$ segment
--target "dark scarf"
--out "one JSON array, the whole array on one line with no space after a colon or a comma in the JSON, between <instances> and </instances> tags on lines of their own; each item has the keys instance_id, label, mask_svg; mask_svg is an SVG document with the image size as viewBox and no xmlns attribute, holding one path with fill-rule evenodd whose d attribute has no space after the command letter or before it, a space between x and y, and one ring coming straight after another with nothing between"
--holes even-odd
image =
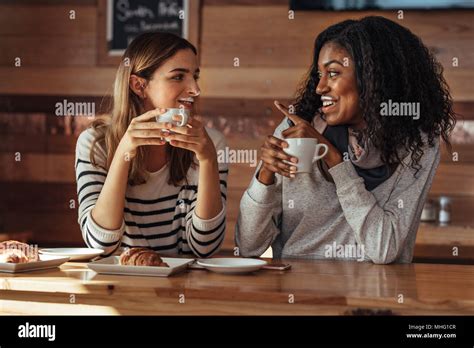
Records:
<instances>
[{"instance_id":1,"label":"dark scarf","mask_svg":"<svg viewBox=\"0 0 474 348\"><path fill-rule=\"evenodd\" d=\"M367 190L371 191L384 182L391 176L396 169L397 165L390 165L384 164L371 168L362 168L354 164L354 167L358 175L364 179L364 183ZM331 126L327 125L322 135L337 148L342 155L348 151L349 151L349 132L348 127L343 125L339 126Z\"/></svg>"}]
</instances>

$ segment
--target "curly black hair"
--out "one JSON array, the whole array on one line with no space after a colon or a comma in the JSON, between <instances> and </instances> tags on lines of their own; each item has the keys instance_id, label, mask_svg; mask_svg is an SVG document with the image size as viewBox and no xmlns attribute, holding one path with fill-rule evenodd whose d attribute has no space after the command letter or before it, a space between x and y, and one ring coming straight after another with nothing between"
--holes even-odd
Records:
<instances>
[{"instance_id":1,"label":"curly black hair","mask_svg":"<svg viewBox=\"0 0 474 348\"><path fill-rule=\"evenodd\" d=\"M442 74L443 68L418 37L406 28L388 19L377 16L370 16L357 20L347 20L331 26L319 34L315 40L313 62L306 80L299 91L294 102L296 114L310 122L322 106L321 98L316 93L316 88L319 82L318 69L318 60L321 49L327 43L334 43L347 50L355 64L355 71L359 96L359 104L367 127L363 133L381 152L382 160L387 164L395 164L402 163L397 150L400 146L411 152L411 167L417 171L421 168L419 162L424 153L422 148L424 145L421 132L426 133L429 146L434 146L434 140L441 137L450 149L449 136L456 122L456 115L453 109L453 103L448 86ZM388 102L389 98L394 102L420 102L420 116L417 120L410 117L380 117L381 103Z\"/></svg>"}]
</instances>

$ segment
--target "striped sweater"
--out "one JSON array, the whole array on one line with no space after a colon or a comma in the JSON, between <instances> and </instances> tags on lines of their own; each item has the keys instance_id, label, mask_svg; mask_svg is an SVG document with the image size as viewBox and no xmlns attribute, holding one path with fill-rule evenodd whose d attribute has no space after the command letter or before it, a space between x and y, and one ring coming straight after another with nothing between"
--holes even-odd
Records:
<instances>
[{"instance_id":1,"label":"striped sweater","mask_svg":"<svg viewBox=\"0 0 474 348\"><path fill-rule=\"evenodd\" d=\"M121 247L147 247L164 254L173 254L194 255L200 258L209 257L218 250L224 238L225 230L226 197L228 168L227 163L219 163L220 186L223 208L219 214L212 219L206 220L199 218L194 211L197 199L199 167L188 169L188 185L177 187L168 184L169 168L168 164L156 172L150 172L150 178L146 183L134 186L128 185L126 190L124 212L122 226L116 230L104 229L93 220L91 212L98 198L107 175L105 150L98 142L95 149L97 168L91 164L89 155L92 143L96 134L94 128L88 128L80 134L76 147L75 167L79 207L78 220L84 240L88 247L104 249L104 256L111 255ZM225 138L219 131L205 127L217 150L225 149Z\"/></svg>"}]
</instances>

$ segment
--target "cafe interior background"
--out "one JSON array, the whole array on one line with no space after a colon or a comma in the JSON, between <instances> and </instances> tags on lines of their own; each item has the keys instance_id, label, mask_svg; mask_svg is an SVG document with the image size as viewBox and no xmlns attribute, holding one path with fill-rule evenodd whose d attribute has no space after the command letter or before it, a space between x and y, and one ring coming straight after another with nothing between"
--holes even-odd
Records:
<instances>
[{"instance_id":1,"label":"cafe interior background","mask_svg":"<svg viewBox=\"0 0 474 348\"><path fill-rule=\"evenodd\" d=\"M318 33L330 25L345 19L374 15L381 15L397 21L419 35L441 63L455 103L455 111L462 116L452 134L453 152L444 150L423 217L434 221L420 223L414 257L414 262L472 263L474 256L474 78L474 25L472 9L448 9L428 11L397 9L382 11L295 11L292 19L288 0L233 1L217 0L190 0L187 5L188 15L187 21L188 39L198 47L201 69L201 97L197 107L207 126L216 128L225 134L230 150L259 150L265 136L271 134L283 115L273 107L273 99L289 104L311 63L313 42ZM77 137L94 118L84 115L56 116L56 103L73 102L94 104L96 114L102 113L112 90L113 79L120 57L110 55L107 34L107 0L2 0L0 7L0 240L14 239L37 244L43 247L84 246L77 220L78 207L74 171L74 158ZM227 233L222 249L231 252L234 247L234 228L238 213L240 199L256 168L248 163L231 163L228 184ZM448 197L449 222L441 224L439 220L439 204L441 197ZM124 1L132 8L135 2Z\"/></svg>"}]
</instances>

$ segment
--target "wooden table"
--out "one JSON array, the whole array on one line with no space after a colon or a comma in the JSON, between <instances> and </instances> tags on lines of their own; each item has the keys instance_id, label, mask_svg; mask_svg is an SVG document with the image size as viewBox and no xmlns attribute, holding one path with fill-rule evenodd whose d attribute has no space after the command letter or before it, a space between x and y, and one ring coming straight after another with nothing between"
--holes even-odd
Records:
<instances>
[{"instance_id":1,"label":"wooden table","mask_svg":"<svg viewBox=\"0 0 474 348\"><path fill-rule=\"evenodd\" d=\"M354 262L295 260L283 260L292 264L291 271L277 271L265 270L249 275L223 275L201 270L192 270L167 278L100 275L91 270L83 263L66 263L59 268L20 274L0 273L0 314L26 314L35 315L58 314L91 315L101 314L184 315L340 315L383 310L387 313L410 315L440 314L453 315L474 314L474 266L464 265L411 264L401 265L381 265Z\"/></svg>"}]
</instances>

